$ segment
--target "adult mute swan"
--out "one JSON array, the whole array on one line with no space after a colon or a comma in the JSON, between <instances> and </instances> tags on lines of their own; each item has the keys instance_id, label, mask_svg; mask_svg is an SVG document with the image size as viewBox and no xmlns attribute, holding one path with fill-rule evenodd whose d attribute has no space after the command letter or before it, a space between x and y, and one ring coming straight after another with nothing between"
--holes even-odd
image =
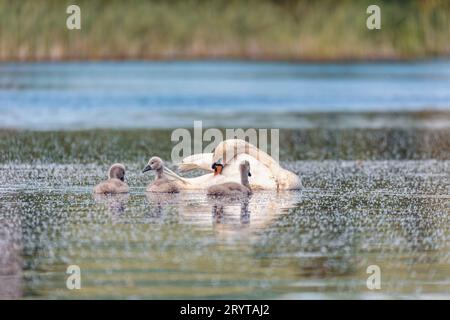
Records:
<instances>
[{"instance_id":1,"label":"adult mute swan","mask_svg":"<svg viewBox=\"0 0 450 320\"><path fill-rule=\"evenodd\" d=\"M94 187L93 192L97 194L107 194L124 193L128 193L129 189L128 185L124 182L125 174L125 165L117 163L111 166L108 172L109 179L105 181L101 182L101 183Z\"/></svg>"},{"instance_id":2,"label":"adult mute swan","mask_svg":"<svg viewBox=\"0 0 450 320\"><path fill-rule=\"evenodd\" d=\"M238 164L245 160L249 161L251 168L254 173L255 178L250 181L251 185L257 188L270 190L274 189L283 190L290 190L301 189L302 185L300 177L294 173L282 168L270 155L244 140L238 139L230 139L222 142L215 148L214 153L195 154L191 156L184 158L178 167L180 171L187 171L195 169L202 169L207 171L211 171L213 166L220 164L224 165L222 175L228 176L234 180L238 178L233 175L233 173Z\"/></svg>"}]
</instances>

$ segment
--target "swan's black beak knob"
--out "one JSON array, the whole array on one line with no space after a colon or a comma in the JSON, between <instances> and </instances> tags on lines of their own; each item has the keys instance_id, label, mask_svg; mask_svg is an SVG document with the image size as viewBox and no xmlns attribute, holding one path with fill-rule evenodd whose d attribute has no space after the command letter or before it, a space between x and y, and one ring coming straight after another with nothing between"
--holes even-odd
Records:
<instances>
[{"instance_id":1,"label":"swan's black beak knob","mask_svg":"<svg viewBox=\"0 0 450 320\"><path fill-rule=\"evenodd\" d=\"M249 172L248 171L248 176L251 177L251 173Z\"/></svg>"},{"instance_id":2,"label":"swan's black beak knob","mask_svg":"<svg viewBox=\"0 0 450 320\"><path fill-rule=\"evenodd\" d=\"M143 169L142 173L144 173L153 169L150 167L152 166L148 165Z\"/></svg>"}]
</instances>

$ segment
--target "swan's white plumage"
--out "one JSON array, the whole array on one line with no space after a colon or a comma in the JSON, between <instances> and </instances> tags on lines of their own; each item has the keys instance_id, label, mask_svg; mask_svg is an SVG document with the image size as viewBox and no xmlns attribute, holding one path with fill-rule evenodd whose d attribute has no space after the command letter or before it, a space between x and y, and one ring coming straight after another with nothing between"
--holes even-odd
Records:
<instances>
[{"instance_id":1,"label":"swan's white plumage","mask_svg":"<svg viewBox=\"0 0 450 320\"><path fill-rule=\"evenodd\" d=\"M213 172L213 170L211 166L213 162L213 153L203 153L201 154L195 154L187 157L182 160L182 161L183 162L178 165L178 169L182 172L197 169L205 170L206 171Z\"/></svg>"},{"instance_id":2,"label":"swan's white plumage","mask_svg":"<svg viewBox=\"0 0 450 320\"><path fill-rule=\"evenodd\" d=\"M263 189L272 190L276 189L285 190L300 189L302 186L300 177L294 173L280 167L278 163L265 152L259 149L246 141L238 139L230 139L222 142L216 147L213 153L196 154L185 158L179 166L185 171L196 169L211 170L211 165L215 162L219 161L224 164L223 172L219 175L224 177L225 182L240 182L240 177L238 168L240 163L245 160L249 161L252 171L252 176L250 179L250 186L255 189ZM220 177L209 174L194 178L183 178L191 184L190 189L201 189L206 188L212 184L216 183L212 178Z\"/></svg>"},{"instance_id":3,"label":"swan's white plumage","mask_svg":"<svg viewBox=\"0 0 450 320\"><path fill-rule=\"evenodd\" d=\"M213 163L221 160L224 165L228 164L231 161L240 154L247 154L251 156L266 166L270 168L274 167L275 168L279 166L277 162L269 155L255 146L242 139L229 139L222 142L215 148L213 156Z\"/></svg>"}]
</instances>

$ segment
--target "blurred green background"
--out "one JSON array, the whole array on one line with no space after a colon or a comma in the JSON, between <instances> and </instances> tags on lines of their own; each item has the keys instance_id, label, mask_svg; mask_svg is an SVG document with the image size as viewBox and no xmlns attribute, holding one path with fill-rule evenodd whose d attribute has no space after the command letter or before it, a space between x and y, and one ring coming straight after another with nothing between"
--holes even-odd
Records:
<instances>
[{"instance_id":1,"label":"blurred green background","mask_svg":"<svg viewBox=\"0 0 450 320\"><path fill-rule=\"evenodd\" d=\"M245 1L223 0L144 1L94 0L61 1L55 0L0 0L0 60L116 59L166 59L221 58L317 60L378 59L404 59L443 56L450 55L450 1L444 0L319 0L255 0ZM68 30L66 26L66 7L71 4L78 4L81 9L82 30ZM370 30L366 28L367 8L371 3L381 6L382 30Z\"/></svg>"}]
</instances>

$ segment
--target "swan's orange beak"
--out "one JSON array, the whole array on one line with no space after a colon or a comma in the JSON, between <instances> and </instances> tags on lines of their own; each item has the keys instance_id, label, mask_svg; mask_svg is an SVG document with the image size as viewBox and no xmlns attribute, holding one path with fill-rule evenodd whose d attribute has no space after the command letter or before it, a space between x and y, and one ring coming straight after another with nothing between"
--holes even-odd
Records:
<instances>
[{"instance_id":1,"label":"swan's orange beak","mask_svg":"<svg viewBox=\"0 0 450 320\"><path fill-rule=\"evenodd\" d=\"M221 174L221 173L223 169L223 165L219 164L215 164L214 167L214 176Z\"/></svg>"}]
</instances>

